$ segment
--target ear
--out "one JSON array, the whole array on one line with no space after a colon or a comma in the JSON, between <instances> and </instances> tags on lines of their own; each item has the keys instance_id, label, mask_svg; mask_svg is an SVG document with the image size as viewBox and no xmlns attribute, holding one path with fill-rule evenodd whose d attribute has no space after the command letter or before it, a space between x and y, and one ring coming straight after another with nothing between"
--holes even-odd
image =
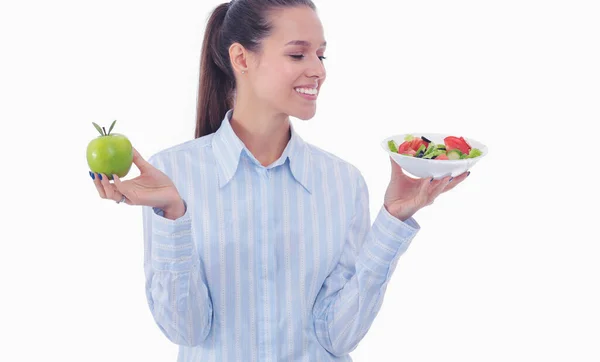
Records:
<instances>
[{"instance_id":1,"label":"ear","mask_svg":"<svg viewBox=\"0 0 600 362\"><path fill-rule=\"evenodd\" d=\"M238 74L242 72L248 70L248 51L240 44L236 42L232 44L229 48L229 54L231 63L234 73Z\"/></svg>"}]
</instances>

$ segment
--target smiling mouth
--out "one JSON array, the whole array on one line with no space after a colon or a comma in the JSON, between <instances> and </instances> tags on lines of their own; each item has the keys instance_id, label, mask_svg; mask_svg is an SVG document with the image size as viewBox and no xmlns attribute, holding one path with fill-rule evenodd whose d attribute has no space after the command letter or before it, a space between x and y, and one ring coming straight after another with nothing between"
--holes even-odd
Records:
<instances>
[{"instance_id":1,"label":"smiling mouth","mask_svg":"<svg viewBox=\"0 0 600 362\"><path fill-rule=\"evenodd\" d=\"M319 92L318 89L314 88L294 88L294 90L298 93L305 95L313 96L317 96Z\"/></svg>"}]
</instances>

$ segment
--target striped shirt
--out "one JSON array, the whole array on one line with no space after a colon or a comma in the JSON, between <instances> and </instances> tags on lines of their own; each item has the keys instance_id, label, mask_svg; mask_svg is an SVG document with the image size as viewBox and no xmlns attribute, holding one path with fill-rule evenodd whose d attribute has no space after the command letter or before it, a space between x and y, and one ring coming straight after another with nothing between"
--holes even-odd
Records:
<instances>
[{"instance_id":1,"label":"striped shirt","mask_svg":"<svg viewBox=\"0 0 600 362\"><path fill-rule=\"evenodd\" d=\"M363 177L355 166L302 140L290 122L291 137L279 160L265 167L252 155L232 129L230 108L217 132L162 150L147 160L171 178L184 201L186 214L175 220L166 219L161 209L143 206L144 260L147 300L155 322L166 337L179 346L178 362L213 361L352 361L350 354L368 331L382 304L385 290L399 258L405 251L420 228L412 217L404 222L394 217L382 206L373 224L370 220L368 188Z\"/></svg>"}]
</instances>

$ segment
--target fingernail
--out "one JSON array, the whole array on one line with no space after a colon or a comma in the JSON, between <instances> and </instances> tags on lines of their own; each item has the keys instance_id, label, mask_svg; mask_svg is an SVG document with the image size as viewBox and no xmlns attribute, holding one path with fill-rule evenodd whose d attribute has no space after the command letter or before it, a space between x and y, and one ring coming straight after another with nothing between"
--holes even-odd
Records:
<instances>
[{"instance_id":1,"label":"fingernail","mask_svg":"<svg viewBox=\"0 0 600 362\"><path fill-rule=\"evenodd\" d=\"M102 180L102 175L100 173L98 174L99 180Z\"/></svg>"},{"instance_id":2,"label":"fingernail","mask_svg":"<svg viewBox=\"0 0 600 362\"><path fill-rule=\"evenodd\" d=\"M467 176L469 176L471 172L472 171L468 171Z\"/></svg>"},{"instance_id":3,"label":"fingernail","mask_svg":"<svg viewBox=\"0 0 600 362\"><path fill-rule=\"evenodd\" d=\"M449 180L449 182L453 182L452 181L454 178L455 177L451 177Z\"/></svg>"},{"instance_id":4,"label":"fingernail","mask_svg":"<svg viewBox=\"0 0 600 362\"><path fill-rule=\"evenodd\" d=\"M433 182L434 178L433 177L430 179L430 183Z\"/></svg>"},{"instance_id":5,"label":"fingernail","mask_svg":"<svg viewBox=\"0 0 600 362\"><path fill-rule=\"evenodd\" d=\"M91 171L89 171L90 178L91 177L94 181L95 178L94 173Z\"/></svg>"}]
</instances>

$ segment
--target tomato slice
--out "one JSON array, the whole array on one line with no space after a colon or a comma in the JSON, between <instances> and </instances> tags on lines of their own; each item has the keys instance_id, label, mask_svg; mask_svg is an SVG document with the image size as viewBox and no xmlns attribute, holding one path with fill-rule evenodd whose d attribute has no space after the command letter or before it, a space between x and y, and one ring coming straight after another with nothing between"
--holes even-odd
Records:
<instances>
[{"instance_id":1,"label":"tomato slice","mask_svg":"<svg viewBox=\"0 0 600 362\"><path fill-rule=\"evenodd\" d=\"M403 154L405 152L409 149L411 148L411 142L413 141L404 141L398 148L398 152L399 154Z\"/></svg>"},{"instance_id":2,"label":"tomato slice","mask_svg":"<svg viewBox=\"0 0 600 362\"><path fill-rule=\"evenodd\" d=\"M421 145L425 145L425 147L428 147L429 143L427 142L426 142L420 138L415 138L411 141L411 146L409 147L415 151L419 151L418 150Z\"/></svg>"},{"instance_id":3,"label":"tomato slice","mask_svg":"<svg viewBox=\"0 0 600 362\"><path fill-rule=\"evenodd\" d=\"M466 149L468 150L467 155L470 152L471 148L471 147L463 137L462 136L458 138L464 143L465 146L466 144Z\"/></svg>"},{"instance_id":4,"label":"tomato slice","mask_svg":"<svg viewBox=\"0 0 600 362\"><path fill-rule=\"evenodd\" d=\"M446 156L448 155L442 154L438 156L434 159L437 160L448 160L450 159Z\"/></svg>"},{"instance_id":5,"label":"tomato slice","mask_svg":"<svg viewBox=\"0 0 600 362\"><path fill-rule=\"evenodd\" d=\"M421 142L422 141L418 138L414 138L411 142L410 147L412 150L417 151L418 148Z\"/></svg>"},{"instance_id":6,"label":"tomato slice","mask_svg":"<svg viewBox=\"0 0 600 362\"><path fill-rule=\"evenodd\" d=\"M446 147L446 150L449 151L453 149L457 149L461 152L467 154L469 154L471 148L464 138L460 137L449 136L445 138L444 139L444 143Z\"/></svg>"}]
</instances>

